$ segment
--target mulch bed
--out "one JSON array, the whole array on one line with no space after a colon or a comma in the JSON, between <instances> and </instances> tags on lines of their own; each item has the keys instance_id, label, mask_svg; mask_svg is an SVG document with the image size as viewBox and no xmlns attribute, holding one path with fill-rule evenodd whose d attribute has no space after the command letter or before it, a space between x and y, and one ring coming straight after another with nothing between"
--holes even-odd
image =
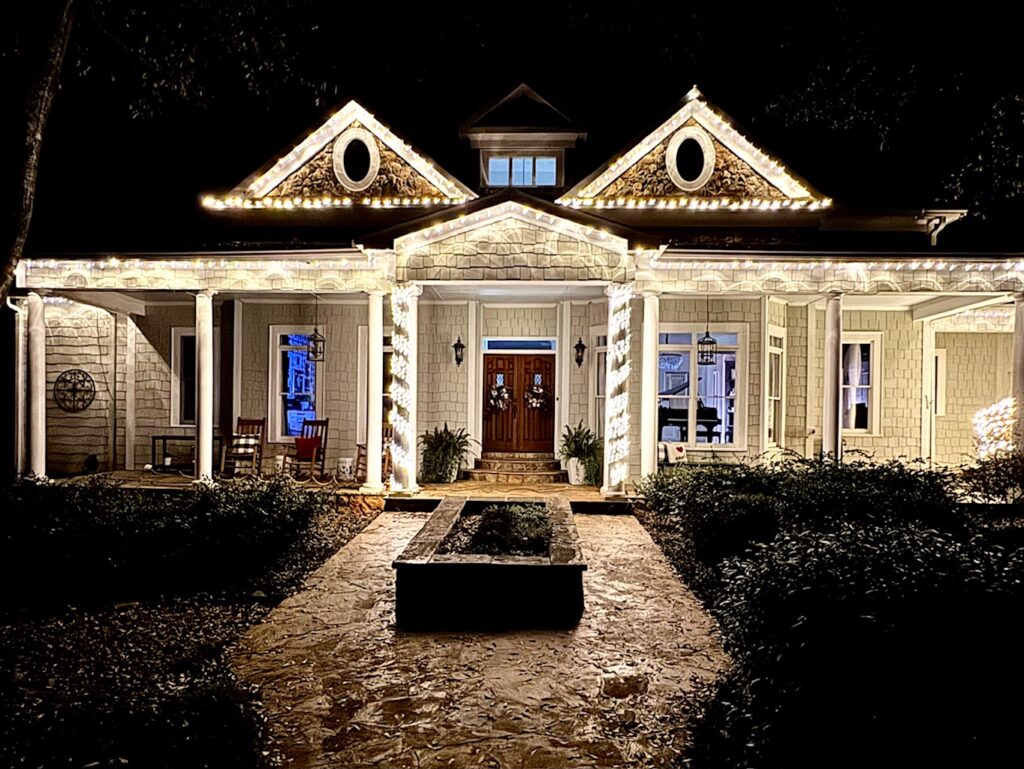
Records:
<instances>
[{"instance_id":1,"label":"mulch bed","mask_svg":"<svg viewBox=\"0 0 1024 769\"><path fill-rule=\"evenodd\" d=\"M350 504L318 513L309 529L264 573L224 590L105 605L69 606L41 611L0 609L0 766L23 767L73 766L78 767L263 767L271 762L265 746L265 723L257 693L239 683L225 662L228 648L285 597L299 590L307 575L363 529L379 512L379 504L355 497Z\"/></svg>"}]
</instances>

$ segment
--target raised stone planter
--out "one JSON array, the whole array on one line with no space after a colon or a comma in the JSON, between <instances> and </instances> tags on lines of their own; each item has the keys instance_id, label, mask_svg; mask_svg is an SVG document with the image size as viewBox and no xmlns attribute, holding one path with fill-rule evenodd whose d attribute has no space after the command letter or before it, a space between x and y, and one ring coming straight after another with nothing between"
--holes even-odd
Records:
<instances>
[{"instance_id":1,"label":"raised stone planter","mask_svg":"<svg viewBox=\"0 0 1024 769\"><path fill-rule=\"evenodd\" d=\"M446 497L392 566L396 572L396 622L403 629L535 627L571 627L577 624L583 613L583 572L587 567L583 559L576 528L568 502L559 496L544 503L552 525L551 545L547 556L494 556L471 554L438 554L437 549L463 512L476 512L497 500L470 500L460 497Z\"/></svg>"}]
</instances>

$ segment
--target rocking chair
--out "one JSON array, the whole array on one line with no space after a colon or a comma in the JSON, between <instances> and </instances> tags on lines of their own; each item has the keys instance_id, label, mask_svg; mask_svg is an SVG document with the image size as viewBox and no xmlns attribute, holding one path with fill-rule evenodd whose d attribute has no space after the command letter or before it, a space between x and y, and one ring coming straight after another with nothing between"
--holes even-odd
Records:
<instances>
[{"instance_id":1,"label":"rocking chair","mask_svg":"<svg viewBox=\"0 0 1024 769\"><path fill-rule=\"evenodd\" d=\"M385 479L389 477L392 471L392 464L391 447L394 436L394 427L390 424L383 424L382 429L382 454L381 461L382 465L381 478ZM355 464L355 479L360 482L365 482L367 470L367 444L357 444L357 448Z\"/></svg>"},{"instance_id":2,"label":"rocking chair","mask_svg":"<svg viewBox=\"0 0 1024 769\"><path fill-rule=\"evenodd\" d=\"M329 427L329 419L321 420L304 420L300 433L284 455L282 469L284 473L299 480L308 479L316 480L325 476L326 456L326 449Z\"/></svg>"},{"instance_id":3,"label":"rocking chair","mask_svg":"<svg viewBox=\"0 0 1024 769\"><path fill-rule=\"evenodd\" d=\"M261 474L266 432L266 419L247 419L239 417L230 443L222 448L220 468L221 475L237 475L241 470L256 476Z\"/></svg>"}]
</instances>

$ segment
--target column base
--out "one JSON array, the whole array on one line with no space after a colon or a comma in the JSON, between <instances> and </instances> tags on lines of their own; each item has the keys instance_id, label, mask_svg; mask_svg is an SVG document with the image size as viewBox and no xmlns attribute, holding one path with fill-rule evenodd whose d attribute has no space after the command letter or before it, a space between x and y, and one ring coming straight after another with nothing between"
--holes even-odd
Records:
<instances>
[{"instance_id":1,"label":"column base","mask_svg":"<svg viewBox=\"0 0 1024 769\"><path fill-rule=\"evenodd\" d=\"M393 488L390 493L390 496L412 496L420 493L422 489L417 483L409 487L397 490Z\"/></svg>"},{"instance_id":2,"label":"column base","mask_svg":"<svg viewBox=\"0 0 1024 769\"><path fill-rule=\"evenodd\" d=\"M377 496L382 495L385 490L385 486L382 484L365 484L360 486L358 490L360 494Z\"/></svg>"},{"instance_id":3,"label":"column base","mask_svg":"<svg viewBox=\"0 0 1024 769\"><path fill-rule=\"evenodd\" d=\"M625 488L602 486L600 490L601 496L605 498L615 498L627 496Z\"/></svg>"}]
</instances>

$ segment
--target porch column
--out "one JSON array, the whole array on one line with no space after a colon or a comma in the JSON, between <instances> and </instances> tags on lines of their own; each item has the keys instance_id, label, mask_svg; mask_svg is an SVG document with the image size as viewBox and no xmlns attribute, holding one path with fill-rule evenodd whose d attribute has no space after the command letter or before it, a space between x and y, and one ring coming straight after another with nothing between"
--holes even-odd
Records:
<instances>
[{"instance_id":1,"label":"porch column","mask_svg":"<svg viewBox=\"0 0 1024 769\"><path fill-rule=\"evenodd\" d=\"M196 406L196 480L213 480L213 430L215 417L214 410L213 301L214 290L203 290L196 294L195 314L197 399Z\"/></svg>"},{"instance_id":2,"label":"porch column","mask_svg":"<svg viewBox=\"0 0 1024 769\"><path fill-rule=\"evenodd\" d=\"M643 294L644 306L642 333L641 427L641 477L657 472L657 440L658 346L660 311L660 299L658 293L646 292Z\"/></svg>"},{"instance_id":3,"label":"porch column","mask_svg":"<svg viewBox=\"0 0 1024 769\"><path fill-rule=\"evenodd\" d=\"M629 472L628 466L630 449L629 436L630 429L629 400L631 309L631 301L633 297L633 284L620 284L612 283L604 291L608 297L608 349L606 357L606 395L604 449L604 484L601 490L602 496L622 496L626 494L625 485Z\"/></svg>"},{"instance_id":4,"label":"porch column","mask_svg":"<svg viewBox=\"0 0 1024 769\"><path fill-rule=\"evenodd\" d=\"M393 347L391 395L393 404L392 419L394 434L391 452L394 470L393 491L414 493L420 489L417 483L417 419L418 319L418 298L422 291L421 286L415 284L395 285L391 293L392 318L394 325L392 340Z\"/></svg>"},{"instance_id":5,"label":"porch column","mask_svg":"<svg viewBox=\"0 0 1024 769\"><path fill-rule=\"evenodd\" d=\"M1012 393L1016 406L1016 416L1014 436L1014 443L1016 450L1024 452L1024 291L1014 294L1015 312L1013 338L1013 362Z\"/></svg>"},{"instance_id":6,"label":"porch column","mask_svg":"<svg viewBox=\"0 0 1024 769\"><path fill-rule=\"evenodd\" d=\"M32 291L27 298L28 345L28 417L29 452L28 473L38 478L46 478L46 369L45 350L46 340L45 307L43 297Z\"/></svg>"},{"instance_id":7,"label":"porch column","mask_svg":"<svg viewBox=\"0 0 1024 769\"><path fill-rule=\"evenodd\" d=\"M382 481L382 427L383 421L382 406L383 374L383 298L384 292L380 290L370 290L368 294L367 394L367 407L366 436L367 456L366 479L359 492L369 494L380 494L384 488Z\"/></svg>"},{"instance_id":8,"label":"porch column","mask_svg":"<svg viewBox=\"0 0 1024 769\"><path fill-rule=\"evenodd\" d=\"M822 452L839 460L842 455L841 420L841 350L842 328L842 294L838 292L828 293L826 301L824 345L823 439Z\"/></svg>"}]
</instances>

